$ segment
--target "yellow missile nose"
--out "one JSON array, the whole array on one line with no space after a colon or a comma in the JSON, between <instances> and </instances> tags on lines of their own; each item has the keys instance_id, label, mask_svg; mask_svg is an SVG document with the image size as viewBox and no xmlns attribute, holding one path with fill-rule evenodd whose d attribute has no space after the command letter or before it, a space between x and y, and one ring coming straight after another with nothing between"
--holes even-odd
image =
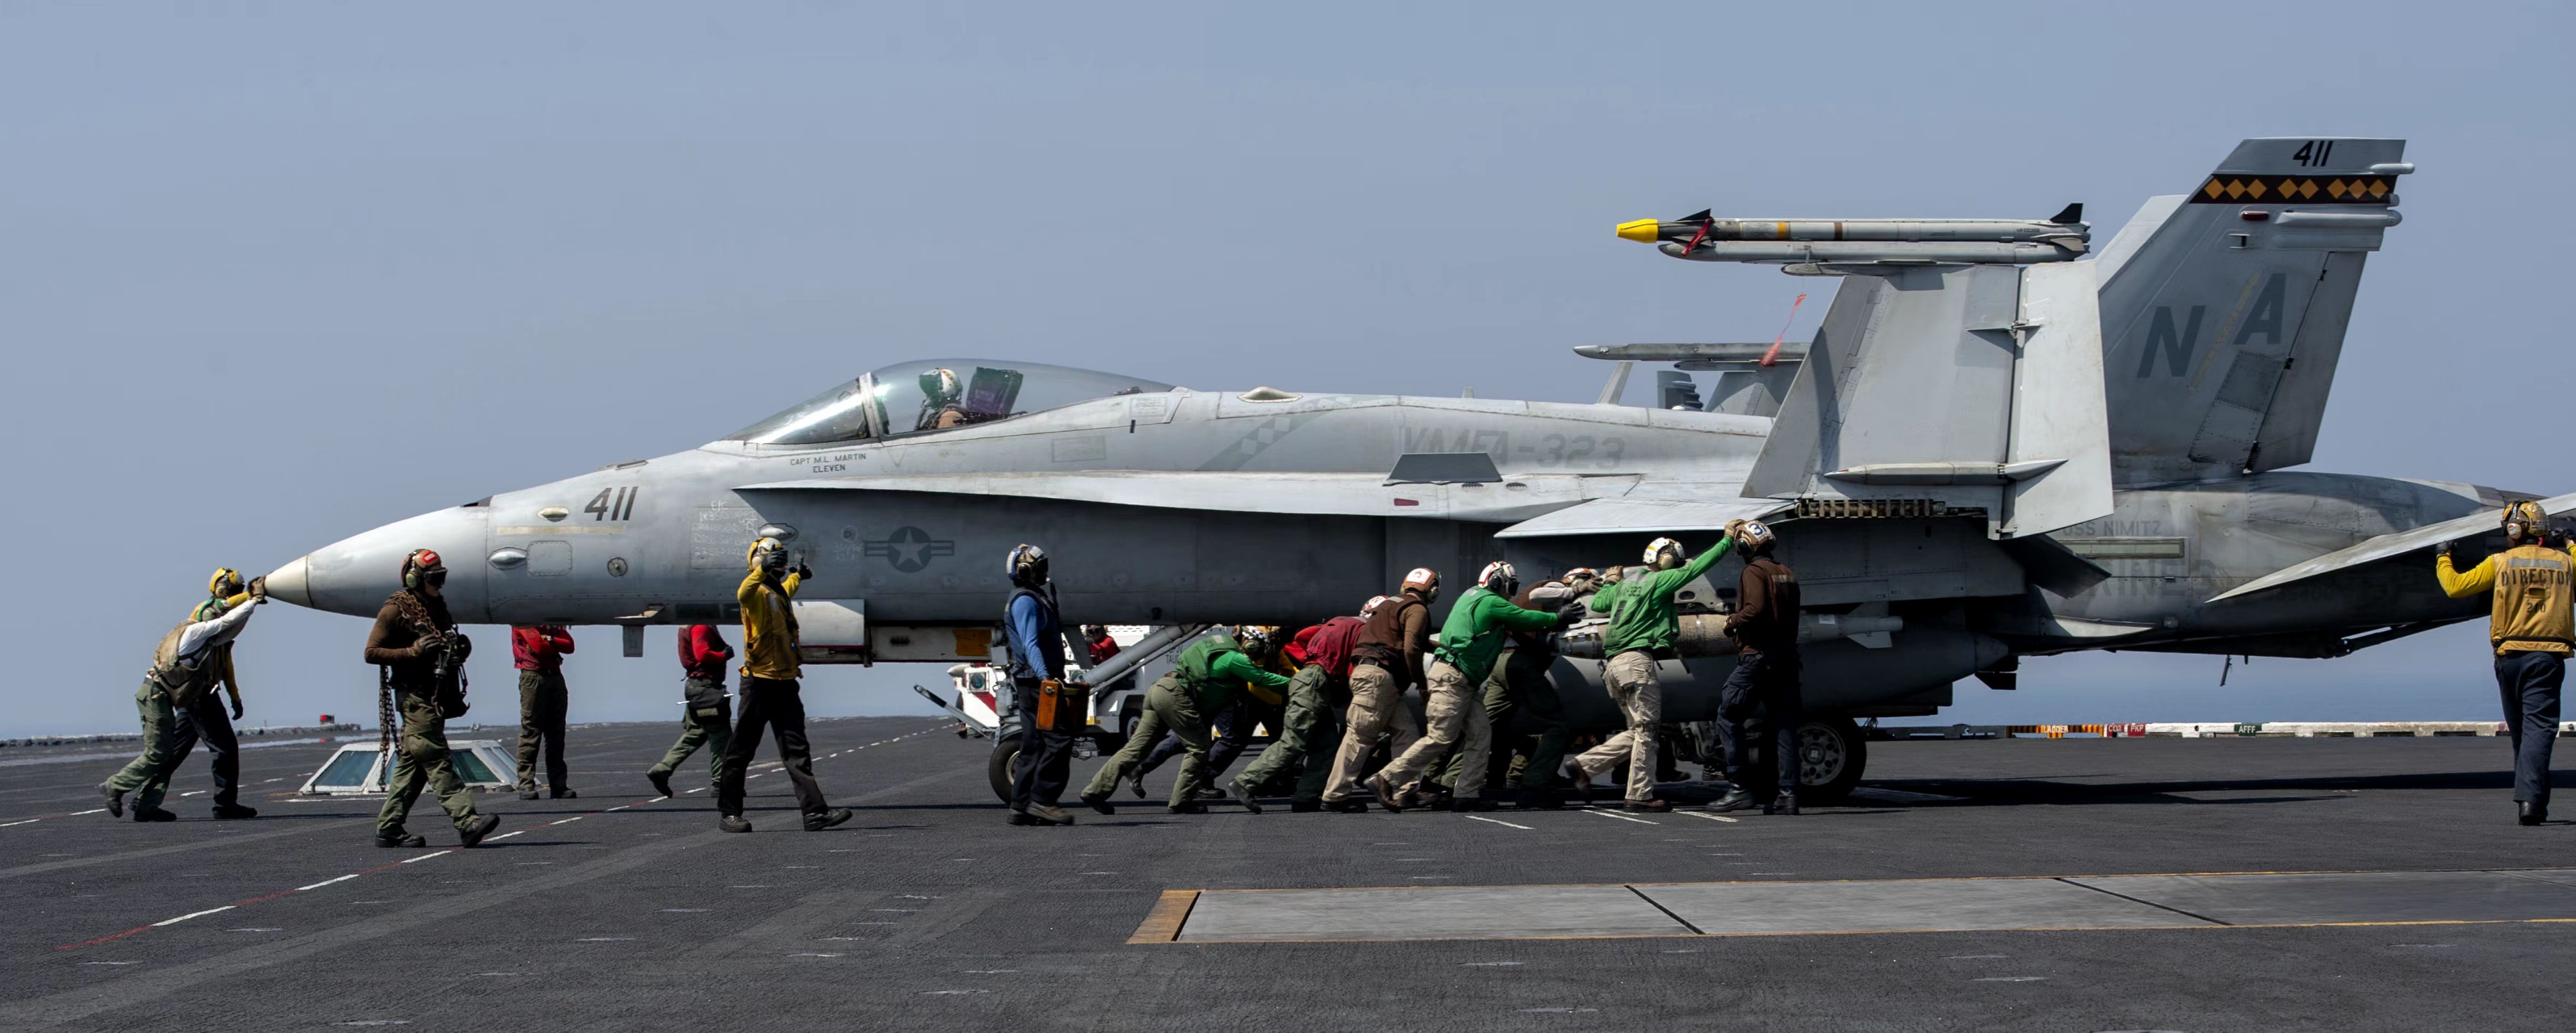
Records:
<instances>
[{"instance_id":1,"label":"yellow missile nose","mask_svg":"<svg viewBox=\"0 0 2576 1033\"><path fill-rule=\"evenodd\" d=\"M1655 219L1641 219L1622 223L1617 226L1616 233L1619 238L1636 242L1653 243L1659 239L1660 231L1660 221Z\"/></svg>"}]
</instances>

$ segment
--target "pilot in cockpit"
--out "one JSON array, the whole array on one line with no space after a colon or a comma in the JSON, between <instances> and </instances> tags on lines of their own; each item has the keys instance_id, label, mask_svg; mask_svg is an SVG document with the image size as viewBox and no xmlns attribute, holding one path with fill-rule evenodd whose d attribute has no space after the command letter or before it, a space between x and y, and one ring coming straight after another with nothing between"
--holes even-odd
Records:
<instances>
[{"instance_id":1,"label":"pilot in cockpit","mask_svg":"<svg viewBox=\"0 0 2576 1033\"><path fill-rule=\"evenodd\" d=\"M973 422L972 417L962 408L963 386L955 371L947 368L935 368L921 373L917 381L924 395L916 422L915 431L943 430Z\"/></svg>"}]
</instances>

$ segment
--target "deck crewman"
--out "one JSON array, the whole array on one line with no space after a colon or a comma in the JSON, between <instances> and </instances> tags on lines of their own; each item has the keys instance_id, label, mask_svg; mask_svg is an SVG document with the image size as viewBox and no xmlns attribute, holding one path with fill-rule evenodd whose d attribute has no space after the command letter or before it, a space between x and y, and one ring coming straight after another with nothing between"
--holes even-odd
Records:
<instances>
[{"instance_id":1,"label":"deck crewman","mask_svg":"<svg viewBox=\"0 0 2576 1033\"><path fill-rule=\"evenodd\" d=\"M1109 797L1121 778L1140 765L1145 753L1168 731L1178 735L1186 748L1181 771L1172 788L1167 805L1171 814L1205 813L1207 808L1198 795L1208 783L1209 715L1229 707L1248 682L1275 692L1286 688L1290 679L1265 667L1275 644L1268 629L1249 625L1237 628L1233 634L1204 637L1183 649L1172 672L1149 687L1144 703L1144 712L1124 747L1097 771L1079 799L1101 813L1116 813Z\"/></svg>"},{"instance_id":2,"label":"deck crewman","mask_svg":"<svg viewBox=\"0 0 2576 1033\"><path fill-rule=\"evenodd\" d=\"M1365 621L1354 648L1346 729L1322 798L1326 810L1344 813L1366 813L1368 805L1353 798L1382 733L1388 736L1391 755L1402 756L1421 735L1419 725L1403 698L1405 689L1422 681L1423 655L1429 639L1428 607L1438 599L1440 575L1430 568L1415 568L1404 579L1396 596L1385 599Z\"/></svg>"},{"instance_id":3,"label":"deck crewman","mask_svg":"<svg viewBox=\"0 0 2576 1033\"><path fill-rule=\"evenodd\" d=\"M1727 536L1699 556L1684 563L1681 543L1669 537L1656 539L1645 548L1646 573L1630 575L1612 594L1609 623L1604 632L1604 687L1625 718L1625 729L1600 745L1576 757L1568 768L1579 795L1589 798L1592 777L1626 764L1625 809L1643 811L1669 811L1669 804L1654 797L1654 781L1657 762L1657 728L1661 718L1660 661L1675 658L1679 627L1674 597L1686 585L1704 575L1735 543Z\"/></svg>"},{"instance_id":4,"label":"deck crewman","mask_svg":"<svg viewBox=\"0 0 2576 1033\"><path fill-rule=\"evenodd\" d=\"M1772 789L1763 813L1799 814L1797 791L1800 766L1796 730L1802 713L1801 660L1797 637L1802 595L1794 572L1775 558L1776 535L1761 521L1746 521L1730 527L1729 538L1740 542L1747 558L1740 576L1736 609L1726 618L1725 629L1738 645L1736 666L1721 690L1717 726L1731 792L1711 808L1722 811L1750 806L1754 798L1750 787L1767 781ZM1752 769L1753 737L1750 722L1764 721L1761 736L1771 741L1773 769L1767 776Z\"/></svg>"},{"instance_id":5,"label":"deck crewman","mask_svg":"<svg viewBox=\"0 0 2576 1033\"><path fill-rule=\"evenodd\" d=\"M2565 665L2576 639L2576 561L2576 546L2557 538L2544 509L2535 501L2518 501L2507 506L2501 516L2508 547L2465 572L2454 571L2453 542L2439 543L2436 574L2446 594L2458 599L2492 591L2490 636L2505 722L2515 755L2514 795L2519 823L2530 827L2545 822L2550 795L2550 763L2560 718Z\"/></svg>"},{"instance_id":6,"label":"deck crewman","mask_svg":"<svg viewBox=\"0 0 2576 1033\"><path fill-rule=\"evenodd\" d=\"M477 814L471 793L457 773L445 735L445 720L465 714L463 666L471 651L471 639L458 631L442 595L447 572L438 553L424 548L405 555L400 574L402 588L389 597L377 616L362 653L365 661L380 668L380 715L388 739L392 731L391 715L398 713L401 727L399 745L386 782L387 797L378 815L375 843L382 848L424 847L426 839L405 829L408 812L425 787L435 792L465 848L479 844L500 824L498 815Z\"/></svg>"},{"instance_id":7,"label":"deck crewman","mask_svg":"<svg viewBox=\"0 0 2576 1033\"><path fill-rule=\"evenodd\" d=\"M1448 750L1455 748L1464 759L1453 789L1455 809L1491 810L1495 803L1483 796L1491 730L1483 704L1483 685L1495 666L1505 633L1553 630L1572 623L1577 616L1525 609L1508 601L1519 589L1517 574L1509 563L1497 561L1481 570L1477 585L1461 596L1443 625L1432 661L1425 668L1427 727L1423 737L1369 781L1384 808L1394 812L1406 806L1417 786Z\"/></svg>"},{"instance_id":8,"label":"deck crewman","mask_svg":"<svg viewBox=\"0 0 2576 1033\"><path fill-rule=\"evenodd\" d=\"M721 831L738 834L753 831L744 815L747 769L765 732L775 733L783 769L793 786L806 831L821 831L849 821L852 811L830 807L813 774L804 707L801 700L798 626L792 600L813 572L800 562L790 571L788 551L779 539L763 536L747 552L748 572L737 593L745 637L740 687L741 707L724 760L718 790Z\"/></svg>"},{"instance_id":9,"label":"deck crewman","mask_svg":"<svg viewBox=\"0 0 2576 1033\"><path fill-rule=\"evenodd\" d=\"M511 629L514 665L518 671L522 721L517 754L518 779L516 787L519 799L537 800L536 767L541 745L547 778L547 795L559 799L578 796L567 784L567 769L564 759L564 738L568 704L568 692L561 671L563 656L574 652L575 644L567 629L560 625L518 625Z\"/></svg>"},{"instance_id":10,"label":"deck crewman","mask_svg":"<svg viewBox=\"0 0 2576 1033\"><path fill-rule=\"evenodd\" d=\"M1261 811L1253 797L1263 783L1290 769L1299 772L1290 809L1300 813L1318 811L1341 735L1341 715L1347 703L1351 651L1364 624L1359 618L1343 616L1303 630L1282 651L1300 664L1287 687L1287 701L1278 736L1244 772L1227 782L1227 791L1250 812Z\"/></svg>"},{"instance_id":11,"label":"deck crewman","mask_svg":"<svg viewBox=\"0 0 2576 1033\"><path fill-rule=\"evenodd\" d=\"M1068 779L1074 730L1083 720L1079 689L1066 691L1063 630L1049 575L1049 560L1039 547L1023 543L1009 552L1005 567L1014 589L1006 599L1003 622L1009 646L1008 673L1021 728L1021 746L1013 761L1013 783L1008 822L1013 825L1072 825L1075 819L1058 805Z\"/></svg>"},{"instance_id":12,"label":"deck crewman","mask_svg":"<svg viewBox=\"0 0 2576 1033\"><path fill-rule=\"evenodd\" d=\"M1483 702L1493 731L1483 799L1497 799L1510 787L1510 763L1518 745L1526 743L1530 749L1516 796L1516 806L1537 809L1562 806L1550 783L1562 767L1572 730L1548 673L1558 656L1559 634L1555 628L1537 632L1510 631L1505 640L1502 657L1483 685ZM1600 587L1600 574L1591 568L1578 568L1522 590L1512 601L1515 606L1557 614ZM1453 788L1466 763L1462 755L1453 752L1443 780ZM1577 607L1577 619L1585 613Z\"/></svg>"},{"instance_id":13,"label":"deck crewman","mask_svg":"<svg viewBox=\"0 0 2576 1033\"><path fill-rule=\"evenodd\" d=\"M233 728L213 690L219 683L229 695L231 720L241 718L243 707L232 657L232 644L266 596L263 581L255 578L245 586L238 571L220 567L209 580L209 598L196 606L187 619L165 636L136 695L144 736L144 752L99 787L113 817L123 817L126 793L135 793L134 820L141 822L173 821L177 815L160 807L172 776L200 740L208 747L213 770L213 815L220 819L254 818L256 810L238 803L239 750Z\"/></svg>"},{"instance_id":14,"label":"deck crewman","mask_svg":"<svg viewBox=\"0 0 2576 1033\"><path fill-rule=\"evenodd\" d=\"M721 781L723 758L731 743L731 701L726 691L726 665L736 654L717 626L703 624L684 627L678 637L679 658L684 674L683 731L661 760L645 773L656 792L665 797L673 796L668 777L703 745L708 749L709 791L713 791Z\"/></svg>"}]
</instances>

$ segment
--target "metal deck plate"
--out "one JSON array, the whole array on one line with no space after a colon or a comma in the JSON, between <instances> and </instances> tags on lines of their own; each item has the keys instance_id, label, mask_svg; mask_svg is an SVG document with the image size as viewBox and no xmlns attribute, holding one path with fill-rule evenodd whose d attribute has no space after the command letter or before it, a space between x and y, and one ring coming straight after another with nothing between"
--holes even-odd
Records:
<instances>
[{"instance_id":1,"label":"metal deck plate","mask_svg":"<svg viewBox=\"0 0 2576 1033\"><path fill-rule=\"evenodd\" d=\"M2369 923L2576 920L2576 869L2524 871L2304 873L1594 885L1205 891L1196 894L1194 906L1163 908L1165 925L1130 942L1246 942L1578 938L1714 935L1780 935L1963 931L2191 928Z\"/></svg>"},{"instance_id":2,"label":"metal deck plate","mask_svg":"<svg viewBox=\"0 0 2576 1033\"><path fill-rule=\"evenodd\" d=\"M1699 930L1709 934L1760 934L2170 927L2214 924L2051 878L1938 880L1648 885L1638 889Z\"/></svg>"},{"instance_id":3,"label":"metal deck plate","mask_svg":"<svg viewBox=\"0 0 2576 1033\"><path fill-rule=\"evenodd\" d=\"M1625 886L1576 886L1450 887L1242 891L1212 890L1200 894L1175 942L1239 941L1509 939L1687 935L1692 931Z\"/></svg>"},{"instance_id":4,"label":"metal deck plate","mask_svg":"<svg viewBox=\"0 0 2576 1033\"><path fill-rule=\"evenodd\" d=\"M2448 921L2510 921L2576 918L2576 887L2565 883L2568 873L2470 872L2381 872L2293 874L2135 876L2068 880L2235 925L2285 925L2373 922Z\"/></svg>"}]
</instances>

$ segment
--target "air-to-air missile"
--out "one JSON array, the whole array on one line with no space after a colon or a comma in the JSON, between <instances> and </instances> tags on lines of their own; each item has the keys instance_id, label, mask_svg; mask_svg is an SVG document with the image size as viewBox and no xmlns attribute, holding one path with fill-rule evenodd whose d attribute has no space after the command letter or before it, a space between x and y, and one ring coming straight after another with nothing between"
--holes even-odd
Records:
<instances>
[{"instance_id":1,"label":"air-to-air missile","mask_svg":"<svg viewBox=\"0 0 2576 1033\"><path fill-rule=\"evenodd\" d=\"M1790 264L2026 264L2072 260L2087 251L2090 226L2082 221L2082 205L2073 203L2048 220L1941 219L1717 219L1707 210L1676 220L1643 219L1619 224L1616 234L1623 239L1654 244L1666 255L1692 260Z\"/></svg>"}]
</instances>

